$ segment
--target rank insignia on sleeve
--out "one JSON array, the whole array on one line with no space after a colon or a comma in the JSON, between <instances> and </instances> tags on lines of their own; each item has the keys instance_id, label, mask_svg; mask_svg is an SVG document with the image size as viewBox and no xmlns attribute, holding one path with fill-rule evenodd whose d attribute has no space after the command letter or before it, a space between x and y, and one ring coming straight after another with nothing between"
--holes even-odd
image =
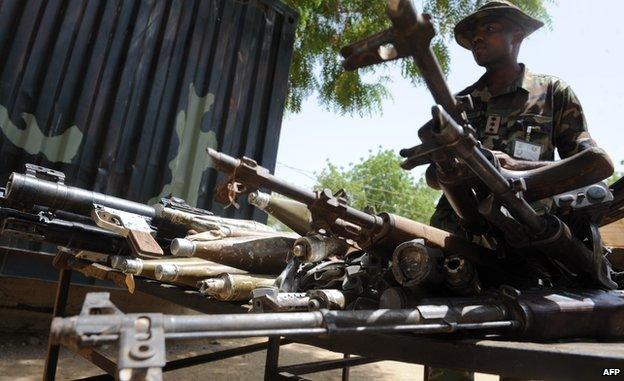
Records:
<instances>
[{"instance_id":1,"label":"rank insignia on sleeve","mask_svg":"<svg viewBox=\"0 0 624 381\"><path fill-rule=\"evenodd\" d=\"M501 120L501 116L497 115L489 115L487 119L487 120L485 128L485 133L491 135L497 135L500 127Z\"/></svg>"}]
</instances>

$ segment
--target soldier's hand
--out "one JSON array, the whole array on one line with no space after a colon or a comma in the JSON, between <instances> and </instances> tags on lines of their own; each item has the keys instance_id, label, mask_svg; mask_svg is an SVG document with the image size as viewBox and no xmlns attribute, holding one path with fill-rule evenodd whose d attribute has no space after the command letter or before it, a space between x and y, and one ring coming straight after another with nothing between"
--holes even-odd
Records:
<instances>
[{"instance_id":1,"label":"soldier's hand","mask_svg":"<svg viewBox=\"0 0 624 381\"><path fill-rule=\"evenodd\" d=\"M505 152L492 150L491 151L498 160L501 166L506 169L513 170L520 170L524 169L520 162L507 154Z\"/></svg>"}]
</instances>

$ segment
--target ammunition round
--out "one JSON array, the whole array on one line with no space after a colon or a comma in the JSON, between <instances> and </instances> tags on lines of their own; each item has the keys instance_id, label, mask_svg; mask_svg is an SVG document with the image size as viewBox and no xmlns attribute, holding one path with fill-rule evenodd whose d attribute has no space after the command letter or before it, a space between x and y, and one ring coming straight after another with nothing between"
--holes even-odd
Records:
<instances>
[{"instance_id":1,"label":"ammunition round","mask_svg":"<svg viewBox=\"0 0 624 381\"><path fill-rule=\"evenodd\" d=\"M177 277L179 271L178 267L174 264L158 264L155 269L155 276L157 280L166 281L174 281Z\"/></svg>"},{"instance_id":2,"label":"ammunition round","mask_svg":"<svg viewBox=\"0 0 624 381\"><path fill-rule=\"evenodd\" d=\"M210 278L212 279L207 279L201 282L201 287L200 292L205 293L213 295L218 294L222 292L226 289L226 280L222 278Z\"/></svg>"},{"instance_id":3,"label":"ammunition round","mask_svg":"<svg viewBox=\"0 0 624 381\"><path fill-rule=\"evenodd\" d=\"M193 256L195 251L195 245L193 242L183 238L177 238L171 241L170 249L171 253L176 256L189 257Z\"/></svg>"},{"instance_id":4,"label":"ammunition round","mask_svg":"<svg viewBox=\"0 0 624 381\"><path fill-rule=\"evenodd\" d=\"M143 270L143 261L140 259L136 259L128 258L120 256L114 256L111 260L111 267L115 269L127 274L140 275Z\"/></svg>"},{"instance_id":5,"label":"ammunition round","mask_svg":"<svg viewBox=\"0 0 624 381\"><path fill-rule=\"evenodd\" d=\"M268 206L270 201L271 201L271 197L269 194L262 192L258 191L254 191L248 195L248 202L262 210L263 210Z\"/></svg>"}]
</instances>

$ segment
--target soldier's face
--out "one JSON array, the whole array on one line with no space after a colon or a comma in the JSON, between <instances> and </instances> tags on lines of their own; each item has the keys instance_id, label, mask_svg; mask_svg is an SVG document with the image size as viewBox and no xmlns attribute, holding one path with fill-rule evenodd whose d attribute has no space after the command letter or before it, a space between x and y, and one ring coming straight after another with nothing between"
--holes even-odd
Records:
<instances>
[{"instance_id":1,"label":"soldier's face","mask_svg":"<svg viewBox=\"0 0 624 381\"><path fill-rule=\"evenodd\" d=\"M515 53L514 45L521 41L522 37L514 27L512 23L504 19L483 19L477 23L471 39L471 48L474 58L478 65L488 67L500 62L505 62L514 57Z\"/></svg>"}]
</instances>

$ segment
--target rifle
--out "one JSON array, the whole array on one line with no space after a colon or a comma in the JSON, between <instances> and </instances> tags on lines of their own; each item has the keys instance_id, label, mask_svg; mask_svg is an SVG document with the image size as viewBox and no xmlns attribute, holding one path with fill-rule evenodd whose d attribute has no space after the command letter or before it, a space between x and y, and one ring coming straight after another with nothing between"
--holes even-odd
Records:
<instances>
[{"instance_id":1,"label":"rifle","mask_svg":"<svg viewBox=\"0 0 624 381\"><path fill-rule=\"evenodd\" d=\"M38 242L45 242L77 250L84 250L113 255L120 255L128 253L123 241L123 237L102 228L84 223L58 218L49 212L28 213L0 206L0 231L1 235Z\"/></svg>"},{"instance_id":2,"label":"rifle","mask_svg":"<svg viewBox=\"0 0 624 381\"><path fill-rule=\"evenodd\" d=\"M165 339L229 338L276 336L306 336L404 332L413 334L442 335L461 333L482 336L486 334L516 338L547 340L570 338L616 339L624 337L623 325L616 323L624 319L624 294L620 291L605 291L599 290L571 292L547 291L524 293L505 286L499 292L480 298L444 298L426 299L406 309L388 309L345 311L321 309L316 311L251 314L211 315L165 315L157 313L124 314L110 302L108 293L88 293L80 315L66 318L57 317L52 320L50 336L53 343L60 343L75 348L91 347L119 341L118 370L131 369L130 373L155 367L156 375L165 364Z\"/></svg>"},{"instance_id":3,"label":"rifle","mask_svg":"<svg viewBox=\"0 0 624 381\"><path fill-rule=\"evenodd\" d=\"M401 243L418 238L424 238L428 244L441 248L449 252L467 257L476 264L502 271L492 258L496 257L489 249L471 242L457 235L391 213L370 214L349 206L343 198L334 196L329 190L314 192L300 188L270 174L268 170L249 158L245 157L237 159L208 147L208 153L212 159L214 168L229 175L228 180L216 188L215 201L225 204L234 204L237 197L242 194L255 191L263 187L306 205L311 212L313 228L327 235L355 241L359 247L383 258L390 258L395 248Z\"/></svg>"},{"instance_id":4,"label":"rifle","mask_svg":"<svg viewBox=\"0 0 624 381\"><path fill-rule=\"evenodd\" d=\"M604 151L598 148L590 148L556 164L530 171L517 172L501 170L492 154L477 141L475 130L469 125L464 109L470 102L460 103L452 96L430 44L435 32L430 15L417 13L409 0L388 0L387 14L393 24L391 28L341 49L345 69L351 70L386 61L412 56L437 105L432 108L433 120L418 131L423 144L400 151L404 160L402 167L409 170L416 166L430 163L428 183L439 185L465 227L479 235L493 229L500 229L507 244L516 249L531 247L545 255L570 277L579 277L592 287L616 288L617 284L610 279L610 266L604 257L595 215L585 221L586 228L582 236L575 237L566 223L553 214L538 215L527 201L556 195L589 186L613 174L613 165ZM608 202L606 193L594 203ZM490 195L476 198L483 188ZM591 242L591 249L583 244L583 239ZM477 184L466 179L477 177ZM509 212L510 216L503 214L502 208ZM580 200L572 199L571 204Z\"/></svg>"}]
</instances>

